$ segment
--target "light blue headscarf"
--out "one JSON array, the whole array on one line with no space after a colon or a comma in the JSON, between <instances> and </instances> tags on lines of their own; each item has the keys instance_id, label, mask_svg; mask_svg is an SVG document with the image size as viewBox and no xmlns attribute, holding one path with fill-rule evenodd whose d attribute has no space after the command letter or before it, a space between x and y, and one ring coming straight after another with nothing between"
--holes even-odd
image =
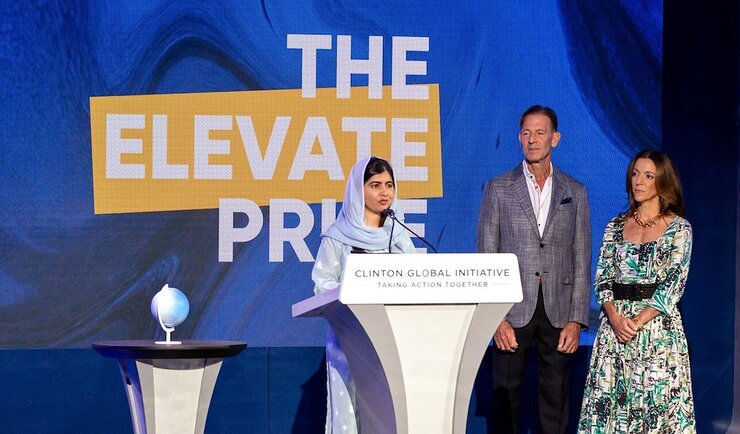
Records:
<instances>
[{"instance_id":1,"label":"light blue headscarf","mask_svg":"<svg viewBox=\"0 0 740 434\"><path fill-rule=\"evenodd\" d=\"M367 250L379 250L388 249L392 220L387 218L383 227L373 228L366 225L364 219L365 211L364 188L364 173L371 156L357 162L351 170L347 182L342 206L336 220L322 235L336 240L347 245ZM400 242L406 231L401 225L395 224L393 231L393 245ZM397 204L398 187L396 183L394 198L390 207L395 212L396 218L403 222L403 214L398 210Z\"/></svg>"}]
</instances>

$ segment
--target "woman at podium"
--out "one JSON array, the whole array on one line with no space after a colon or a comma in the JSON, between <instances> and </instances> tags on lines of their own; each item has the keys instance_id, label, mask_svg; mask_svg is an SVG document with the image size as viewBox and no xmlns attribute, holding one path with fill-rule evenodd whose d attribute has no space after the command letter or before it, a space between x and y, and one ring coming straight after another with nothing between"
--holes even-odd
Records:
<instances>
[{"instance_id":1,"label":"woman at podium","mask_svg":"<svg viewBox=\"0 0 740 434\"><path fill-rule=\"evenodd\" d=\"M415 248L407 231L400 225L394 225L383 211L390 208L398 219L402 219L402 214L397 208L397 189L392 167L386 160L374 156L358 161L352 168L347 181L343 203L336 220L323 234L312 273L316 294L337 288L340 284L346 258L350 253L416 253ZM359 429L359 418L355 398L355 387L350 375L346 358L333 331L329 328L326 349L327 371L327 412L326 433L357 433Z\"/></svg>"}]
</instances>

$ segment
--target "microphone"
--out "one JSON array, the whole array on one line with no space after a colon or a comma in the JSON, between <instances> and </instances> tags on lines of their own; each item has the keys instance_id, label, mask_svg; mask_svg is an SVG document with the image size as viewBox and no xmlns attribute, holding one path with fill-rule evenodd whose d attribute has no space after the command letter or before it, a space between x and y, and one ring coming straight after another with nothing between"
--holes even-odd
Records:
<instances>
[{"instance_id":1,"label":"microphone","mask_svg":"<svg viewBox=\"0 0 740 434\"><path fill-rule=\"evenodd\" d=\"M390 249L392 240L393 230L395 222L397 222L404 228L410 232L419 239L424 242L427 246L431 248L434 253L438 253L437 252L436 248L430 244L427 240L417 234L397 218L394 211L390 208L388 208L381 211L381 217L391 218L393 223L390 231L391 240L389 240L389 253Z\"/></svg>"},{"instance_id":2,"label":"microphone","mask_svg":"<svg viewBox=\"0 0 740 434\"><path fill-rule=\"evenodd\" d=\"M388 208L381 211L381 216L384 217L391 217L394 221L395 219L395 212L390 208Z\"/></svg>"},{"instance_id":3,"label":"microphone","mask_svg":"<svg viewBox=\"0 0 740 434\"><path fill-rule=\"evenodd\" d=\"M390 218L392 219L392 224L390 232L388 247L388 253L392 253L391 246L392 248L393 233L395 225L396 219L394 218ZM381 215L383 218L387 218L392 214L395 218L395 213L389 208L381 211Z\"/></svg>"}]
</instances>

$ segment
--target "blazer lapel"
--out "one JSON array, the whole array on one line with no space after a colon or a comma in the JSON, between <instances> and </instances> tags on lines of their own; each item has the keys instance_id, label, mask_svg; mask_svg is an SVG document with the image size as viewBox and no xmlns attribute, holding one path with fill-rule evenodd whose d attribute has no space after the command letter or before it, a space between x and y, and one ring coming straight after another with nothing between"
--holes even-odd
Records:
<instances>
[{"instance_id":1,"label":"blazer lapel","mask_svg":"<svg viewBox=\"0 0 740 434\"><path fill-rule=\"evenodd\" d=\"M566 189L564 183L557 170L553 166L553 177L552 196L548 216L543 233L543 238L547 233L552 224L559 206L565 197Z\"/></svg>"},{"instance_id":2,"label":"blazer lapel","mask_svg":"<svg viewBox=\"0 0 740 434\"><path fill-rule=\"evenodd\" d=\"M525 178L524 177L521 166L518 166L518 169L514 169L512 179L511 190L522 208L523 216L524 214L538 237L540 236L535 216Z\"/></svg>"}]
</instances>

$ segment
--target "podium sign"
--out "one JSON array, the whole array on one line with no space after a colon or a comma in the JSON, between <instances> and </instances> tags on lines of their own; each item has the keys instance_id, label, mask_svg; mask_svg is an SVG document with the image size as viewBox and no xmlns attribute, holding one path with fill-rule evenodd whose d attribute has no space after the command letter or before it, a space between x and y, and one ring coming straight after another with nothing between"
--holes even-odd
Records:
<instances>
[{"instance_id":1,"label":"podium sign","mask_svg":"<svg viewBox=\"0 0 740 434\"><path fill-rule=\"evenodd\" d=\"M473 303L514 303L522 301L521 284L517 258L514 254L491 254L461 253L459 254L407 254L402 256L393 254L352 254L347 257L339 299L342 304L450 304Z\"/></svg>"}]
</instances>

